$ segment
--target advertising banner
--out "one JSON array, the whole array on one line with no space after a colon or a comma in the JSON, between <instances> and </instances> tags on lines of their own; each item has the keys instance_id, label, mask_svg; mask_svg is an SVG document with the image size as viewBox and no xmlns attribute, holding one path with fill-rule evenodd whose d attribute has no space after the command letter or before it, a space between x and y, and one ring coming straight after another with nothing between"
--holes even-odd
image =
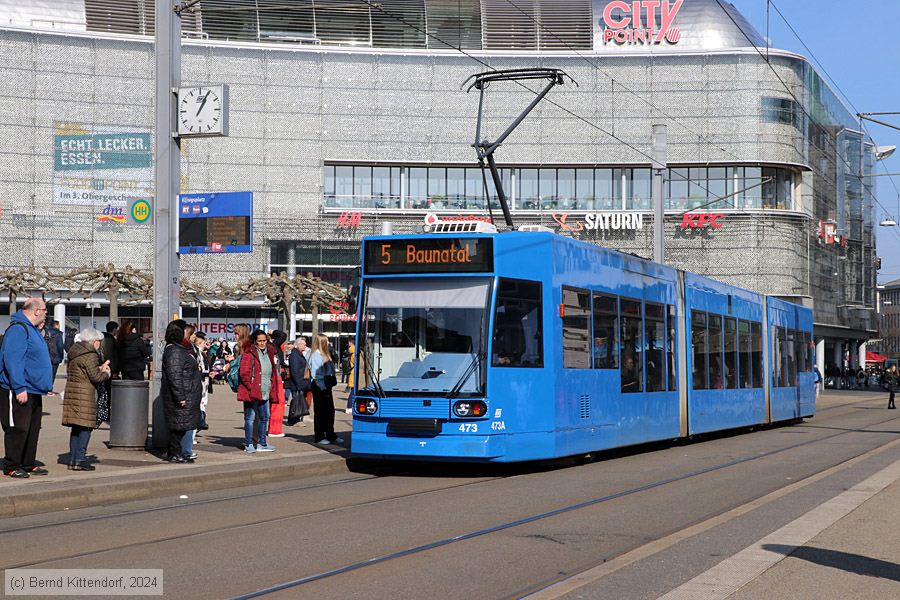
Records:
<instances>
[{"instance_id":1,"label":"advertising banner","mask_svg":"<svg viewBox=\"0 0 900 600\"><path fill-rule=\"evenodd\" d=\"M83 124L56 122L54 126L53 147L54 164L53 183L53 200L54 204L98 206L98 216L123 217L112 221L117 223L136 222L130 217L135 201L143 200L152 205L154 168L151 129L115 126L91 126Z\"/></svg>"}]
</instances>

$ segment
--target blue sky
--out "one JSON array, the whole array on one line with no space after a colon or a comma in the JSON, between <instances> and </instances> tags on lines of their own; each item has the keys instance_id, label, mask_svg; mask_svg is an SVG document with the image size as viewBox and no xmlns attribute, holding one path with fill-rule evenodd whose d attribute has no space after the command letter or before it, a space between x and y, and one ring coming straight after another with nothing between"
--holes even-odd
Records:
<instances>
[{"instance_id":1,"label":"blue sky","mask_svg":"<svg viewBox=\"0 0 900 600\"><path fill-rule=\"evenodd\" d=\"M900 0L773 0L775 4L818 61L817 68L824 67L858 112L900 111L900 36L897 31L900 20ZM877 253L883 260L879 282L900 278L900 227L877 227ZM867 122L865 127L878 145L897 145L899 150L891 157L881 162L877 173L900 173L900 131ZM769 37L774 47L790 50L813 58L772 7L769 13ZM732 0L732 4L766 37L766 0ZM900 222L900 199L889 177L878 177L876 191L877 200ZM900 115L875 117L900 126ZM878 222L884 217L883 212L876 206ZM892 181L900 189L900 176L895 176ZM854 24L846 23L853 18Z\"/></svg>"}]
</instances>

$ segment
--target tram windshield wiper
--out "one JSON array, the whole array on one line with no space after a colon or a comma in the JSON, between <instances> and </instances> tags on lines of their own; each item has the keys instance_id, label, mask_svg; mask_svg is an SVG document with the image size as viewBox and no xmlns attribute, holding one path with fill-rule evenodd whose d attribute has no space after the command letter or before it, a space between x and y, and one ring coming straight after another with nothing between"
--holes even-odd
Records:
<instances>
[{"instance_id":1,"label":"tram windshield wiper","mask_svg":"<svg viewBox=\"0 0 900 600\"><path fill-rule=\"evenodd\" d=\"M373 368L371 358L371 347L367 345L363 353L363 362L365 366L365 371L371 384L366 386L366 388L371 387L379 398L385 398L385 394L378 377Z\"/></svg>"},{"instance_id":2,"label":"tram windshield wiper","mask_svg":"<svg viewBox=\"0 0 900 600\"><path fill-rule=\"evenodd\" d=\"M448 394L448 398L455 398L460 394L463 387L476 369L480 365L484 352L476 352L471 361L459 379Z\"/></svg>"}]
</instances>

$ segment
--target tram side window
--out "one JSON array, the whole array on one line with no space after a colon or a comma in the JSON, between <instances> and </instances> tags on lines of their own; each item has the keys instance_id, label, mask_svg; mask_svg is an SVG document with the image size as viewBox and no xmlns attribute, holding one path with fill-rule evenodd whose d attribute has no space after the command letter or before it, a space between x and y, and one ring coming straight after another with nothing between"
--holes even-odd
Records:
<instances>
[{"instance_id":1,"label":"tram side window","mask_svg":"<svg viewBox=\"0 0 900 600\"><path fill-rule=\"evenodd\" d=\"M644 324L645 328L644 343L644 348L646 364L646 388L648 392L665 391L666 385L665 344L666 340L665 323L665 310L662 304L644 302Z\"/></svg>"},{"instance_id":2,"label":"tram side window","mask_svg":"<svg viewBox=\"0 0 900 600\"><path fill-rule=\"evenodd\" d=\"M736 389L739 377L737 337L737 323L735 318L731 317L725 317L724 322L725 327L724 329L725 387L728 389Z\"/></svg>"},{"instance_id":3,"label":"tram side window","mask_svg":"<svg viewBox=\"0 0 900 600\"><path fill-rule=\"evenodd\" d=\"M643 391L642 322L641 302L637 300L627 300L623 298L620 302L621 326L621 354L620 358L621 370L621 391L627 393L634 392L639 392Z\"/></svg>"},{"instance_id":4,"label":"tram side window","mask_svg":"<svg viewBox=\"0 0 900 600\"><path fill-rule=\"evenodd\" d=\"M813 362L812 348L810 341L810 336L808 332L805 331L801 332L802 338L802 348L803 350L802 355L804 358L803 372L812 372Z\"/></svg>"},{"instance_id":5,"label":"tram side window","mask_svg":"<svg viewBox=\"0 0 900 600\"><path fill-rule=\"evenodd\" d=\"M798 363L797 346L796 342L797 332L791 329L786 329L786 362L787 386L794 387L797 385L797 371Z\"/></svg>"},{"instance_id":6,"label":"tram side window","mask_svg":"<svg viewBox=\"0 0 900 600\"><path fill-rule=\"evenodd\" d=\"M707 314L704 312L692 311L691 328L692 350L692 382L693 389L698 390L708 389L708 384L707 347L708 343L707 336Z\"/></svg>"},{"instance_id":7,"label":"tram side window","mask_svg":"<svg viewBox=\"0 0 900 600\"><path fill-rule=\"evenodd\" d=\"M499 367L522 367L539 368L543 367L542 312L542 290L539 282L500 278L497 293L497 303L492 348L492 365Z\"/></svg>"},{"instance_id":8,"label":"tram side window","mask_svg":"<svg viewBox=\"0 0 900 600\"><path fill-rule=\"evenodd\" d=\"M709 389L724 389L722 353L723 349L723 338L722 317L718 315L709 315L709 336L708 340L709 364Z\"/></svg>"},{"instance_id":9,"label":"tram side window","mask_svg":"<svg viewBox=\"0 0 900 600\"><path fill-rule=\"evenodd\" d=\"M590 368L591 356L589 337L590 303L588 291L562 287L563 310L562 327L563 364L564 368L576 368L583 369Z\"/></svg>"},{"instance_id":10,"label":"tram side window","mask_svg":"<svg viewBox=\"0 0 900 600\"><path fill-rule=\"evenodd\" d=\"M811 360L809 338L807 333L799 330L797 332L798 355L799 359L798 368L798 372L806 372L810 371Z\"/></svg>"},{"instance_id":11,"label":"tram side window","mask_svg":"<svg viewBox=\"0 0 900 600\"><path fill-rule=\"evenodd\" d=\"M672 305L667 305L667 355L668 377L668 391L677 391L677 379L678 379L676 346L677 342L677 321L675 315L675 307Z\"/></svg>"},{"instance_id":12,"label":"tram side window","mask_svg":"<svg viewBox=\"0 0 900 600\"><path fill-rule=\"evenodd\" d=\"M598 369L618 369L618 302L617 297L600 294L594 294L593 303L593 368Z\"/></svg>"},{"instance_id":13,"label":"tram side window","mask_svg":"<svg viewBox=\"0 0 900 600\"><path fill-rule=\"evenodd\" d=\"M787 336L786 329L782 327L775 327L775 347L778 349L773 353L774 357L773 361L776 368L776 387L786 387L788 379L787 374Z\"/></svg>"},{"instance_id":14,"label":"tram side window","mask_svg":"<svg viewBox=\"0 0 900 600\"><path fill-rule=\"evenodd\" d=\"M764 387L763 372L762 330L761 323L752 322L750 323L752 347L751 345L752 356L751 358L752 376L751 380L753 388L760 388Z\"/></svg>"},{"instance_id":15,"label":"tram side window","mask_svg":"<svg viewBox=\"0 0 900 600\"><path fill-rule=\"evenodd\" d=\"M739 388L744 389L752 387L751 361L752 353L750 323L741 319L738 323L738 340L739 362Z\"/></svg>"}]
</instances>

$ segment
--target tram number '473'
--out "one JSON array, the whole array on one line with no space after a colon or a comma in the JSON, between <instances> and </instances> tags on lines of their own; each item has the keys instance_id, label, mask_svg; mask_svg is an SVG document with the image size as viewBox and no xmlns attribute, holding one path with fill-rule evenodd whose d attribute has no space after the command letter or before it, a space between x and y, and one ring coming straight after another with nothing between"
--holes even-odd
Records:
<instances>
[{"instance_id":1,"label":"tram number '473'","mask_svg":"<svg viewBox=\"0 0 900 600\"><path fill-rule=\"evenodd\" d=\"M465 433L469 432L474 433L478 431L478 425L475 423L464 423L459 426L459 431Z\"/></svg>"}]
</instances>

